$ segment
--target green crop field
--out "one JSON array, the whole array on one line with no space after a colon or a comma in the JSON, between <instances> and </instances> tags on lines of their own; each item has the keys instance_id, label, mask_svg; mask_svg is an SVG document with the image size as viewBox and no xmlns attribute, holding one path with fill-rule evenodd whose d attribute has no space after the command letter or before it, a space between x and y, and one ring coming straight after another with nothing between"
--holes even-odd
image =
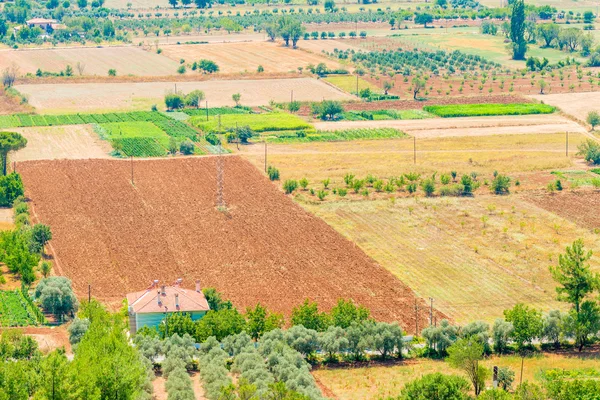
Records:
<instances>
[{"instance_id":1,"label":"green crop field","mask_svg":"<svg viewBox=\"0 0 600 400\"><path fill-rule=\"evenodd\" d=\"M23 296L17 289L16 291L0 291L0 327L24 326L37 324L36 318L34 313Z\"/></svg>"},{"instance_id":2,"label":"green crop field","mask_svg":"<svg viewBox=\"0 0 600 400\"><path fill-rule=\"evenodd\" d=\"M270 143L296 143L319 142L329 142L344 141L359 140L386 139L403 138L408 136L403 132L393 128L365 128L361 129L353 129L334 131L317 131L313 133L297 134L273 135L265 136L265 140Z\"/></svg>"},{"instance_id":3,"label":"green crop field","mask_svg":"<svg viewBox=\"0 0 600 400\"><path fill-rule=\"evenodd\" d=\"M474 104L452 105L425 106L423 109L427 112L444 118L455 117L480 116L518 115L537 114L544 114L553 113L556 109L555 107L543 104L527 103L521 104Z\"/></svg>"},{"instance_id":4,"label":"green crop field","mask_svg":"<svg viewBox=\"0 0 600 400\"><path fill-rule=\"evenodd\" d=\"M344 120L352 121L367 120L406 120L419 119L432 118L435 116L423 110L398 110L388 109L386 110L362 111L347 111L342 114Z\"/></svg>"},{"instance_id":5,"label":"green crop field","mask_svg":"<svg viewBox=\"0 0 600 400\"><path fill-rule=\"evenodd\" d=\"M22 114L6 115L0 116L0 128L26 127L41 126L53 126L83 124L119 122L131 122L136 121L145 122L155 122L172 120L169 117L159 112L145 111L135 111L137 112L117 113L89 114L42 115L34 114Z\"/></svg>"},{"instance_id":6,"label":"green crop field","mask_svg":"<svg viewBox=\"0 0 600 400\"><path fill-rule=\"evenodd\" d=\"M120 122L115 123L110 123L100 124L98 132L103 139L110 141L114 148L120 151L127 156L142 157L162 156L166 154L169 143L169 136L160 128L150 122Z\"/></svg>"},{"instance_id":7,"label":"green crop field","mask_svg":"<svg viewBox=\"0 0 600 400\"><path fill-rule=\"evenodd\" d=\"M208 111L209 116L223 115L230 114L248 114L252 113L252 109L249 107L218 107L208 108ZM183 112L190 116L206 116L207 110L202 108L198 108L196 109L184 109Z\"/></svg>"},{"instance_id":8,"label":"green crop field","mask_svg":"<svg viewBox=\"0 0 600 400\"><path fill-rule=\"evenodd\" d=\"M248 126L253 130L257 132L309 129L312 126L302 119L294 115L282 112L272 112L274 113L256 114L232 114L209 117L208 121L202 117L193 117L190 121L190 123L205 132L216 131L222 131L239 126Z\"/></svg>"}]
</instances>

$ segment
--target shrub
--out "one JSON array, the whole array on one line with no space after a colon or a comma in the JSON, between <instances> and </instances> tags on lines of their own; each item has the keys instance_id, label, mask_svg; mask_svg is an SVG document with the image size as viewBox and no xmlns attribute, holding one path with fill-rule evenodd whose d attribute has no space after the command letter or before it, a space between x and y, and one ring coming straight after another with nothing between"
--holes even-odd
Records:
<instances>
[{"instance_id":1,"label":"shrub","mask_svg":"<svg viewBox=\"0 0 600 400\"><path fill-rule=\"evenodd\" d=\"M319 190L318 192L317 190L317 196L319 200L323 201L327 195L327 192L323 190Z\"/></svg>"},{"instance_id":2,"label":"shrub","mask_svg":"<svg viewBox=\"0 0 600 400\"><path fill-rule=\"evenodd\" d=\"M463 192L463 188L461 185L457 184L452 184L454 185L450 185L442 186L439 190L440 197L441 196L459 196L464 193Z\"/></svg>"},{"instance_id":3,"label":"shrub","mask_svg":"<svg viewBox=\"0 0 600 400\"><path fill-rule=\"evenodd\" d=\"M463 377L452 375L445 375L440 373L426 374L420 378L407 383L400 393L399 400L430 400L434 399L443 400L466 400L470 398L468 394L470 387L469 383Z\"/></svg>"},{"instance_id":4,"label":"shrub","mask_svg":"<svg viewBox=\"0 0 600 400\"><path fill-rule=\"evenodd\" d=\"M195 146L193 142L189 139L185 139L180 145L180 152L185 155L189 155L193 154L195 150Z\"/></svg>"},{"instance_id":5,"label":"shrub","mask_svg":"<svg viewBox=\"0 0 600 400\"><path fill-rule=\"evenodd\" d=\"M62 277L50 277L41 280L37 286L35 292L35 296L39 301L43 308L57 317L57 319L62 320L64 315L76 312L79 306L79 303L72 289L71 282L68 278Z\"/></svg>"},{"instance_id":6,"label":"shrub","mask_svg":"<svg viewBox=\"0 0 600 400\"><path fill-rule=\"evenodd\" d=\"M272 166L268 166L267 170L267 174L270 180L272 181L279 180L280 178L280 174L278 169Z\"/></svg>"},{"instance_id":7,"label":"shrub","mask_svg":"<svg viewBox=\"0 0 600 400\"><path fill-rule=\"evenodd\" d=\"M588 139L583 143L578 146L578 155L582 155L586 161L595 164L600 164L600 144L594 140Z\"/></svg>"},{"instance_id":8,"label":"shrub","mask_svg":"<svg viewBox=\"0 0 600 400\"><path fill-rule=\"evenodd\" d=\"M283 185L283 188L286 194L290 194L294 192L297 188L298 186L298 182L295 180L286 180Z\"/></svg>"},{"instance_id":9,"label":"shrub","mask_svg":"<svg viewBox=\"0 0 600 400\"><path fill-rule=\"evenodd\" d=\"M433 179L426 179L421 182L421 187L424 192L428 197L433 195L433 194L435 190L435 183Z\"/></svg>"},{"instance_id":10,"label":"shrub","mask_svg":"<svg viewBox=\"0 0 600 400\"><path fill-rule=\"evenodd\" d=\"M43 252L44 247L48 241L52 239L52 234L49 226L42 224L35 224L31 230L30 243L30 248L32 252L38 253Z\"/></svg>"},{"instance_id":11,"label":"shrub","mask_svg":"<svg viewBox=\"0 0 600 400\"><path fill-rule=\"evenodd\" d=\"M496 194L505 194L509 193L510 185L510 178L506 176L499 174L493 179L493 180L490 187L492 191Z\"/></svg>"},{"instance_id":12,"label":"shrub","mask_svg":"<svg viewBox=\"0 0 600 400\"><path fill-rule=\"evenodd\" d=\"M337 192L340 197L345 197L347 194L347 189L343 188L339 188L338 187Z\"/></svg>"},{"instance_id":13,"label":"shrub","mask_svg":"<svg viewBox=\"0 0 600 400\"><path fill-rule=\"evenodd\" d=\"M594 111L590 111L588 114L586 119L587 123L591 125L593 131L596 128L594 127L600 124L600 115L598 112Z\"/></svg>"},{"instance_id":14,"label":"shrub","mask_svg":"<svg viewBox=\"0 0 600 400\"><path fill-rule=\"evenodd\" d=\"M305 191L309 183L307 179L308 178L303 177L303 178L299 180L299 184L302 189Z\"/></svg>"},{"instance_id":15,"label":"shrub","mask_svg":"<svg viewBox=\"0 0 600 400\"><path fill-rule=\"evenodd\" d=\"M166 107L171 110L183 108L185 101L183 95L175 93L169 93L167 94L166 94L164 99Z\"/></svg>"},{"instance_id":16,"label":"shrub","mask_svg":"<svg viewBox=\"0 0 600 400\"><path fill-rule=\"evenodd\" d=\"M205 136L205 140L209 143L215 146L217 146L221 144L221 142L219 138L213 133L209 133L209 134Z\"/></svg>"}]
</instances>

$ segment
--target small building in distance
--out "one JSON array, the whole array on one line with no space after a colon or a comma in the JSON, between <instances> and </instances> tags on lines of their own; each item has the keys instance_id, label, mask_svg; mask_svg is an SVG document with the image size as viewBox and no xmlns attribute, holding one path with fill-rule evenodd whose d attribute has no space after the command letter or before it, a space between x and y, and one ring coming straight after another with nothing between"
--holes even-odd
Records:
<instances>
[{"instance_id":1,"label":"small building in distance","mask_svg":"<svg viewBox=\"0 0 600 400\"><path fill-rule=\"evenodd\" d=\"M201 290L200 281L196 281L195 290L186 289L181 286L182 279L178 279L173 285L169 286L163 285L159 285L159 281L155 280L146 290L127 294L130 333L133 335L140 329L145 326L156 329L170 314L181 312L189 314L194 321L203 317L210 309L207 301Z\"/></svg>"},{"instance_id":2,"label":"small building in distance","mask_svg":"<svg viewBox=\"0 0 600 400\"><path fill-rule=\"evenodd\" d=\"M54 19L40 18L33 18L26 21L27 26L30 28L38 27L47 32L51 32L57 27L61 27L62 25L57 23L59 22Z\"/></svg>"}]
</instances>

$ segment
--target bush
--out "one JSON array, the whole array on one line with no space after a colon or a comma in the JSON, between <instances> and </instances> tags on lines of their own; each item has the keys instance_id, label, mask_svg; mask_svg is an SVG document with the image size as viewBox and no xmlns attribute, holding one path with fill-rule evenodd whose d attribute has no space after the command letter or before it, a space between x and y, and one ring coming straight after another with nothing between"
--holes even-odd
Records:
<instances>
[{"instance_id":1,"label":"bush","mask_svg":"<svg viewBox=\"0 0 600 400\"><path fill-rule=\"evenodd\" d=\"M180 152L185 155L189 155L194 154L195 149L195 145L194 144L190 139L185 139L180 145Z\"/></svg>"},{"instance_id":2,"label":"bush","mask_svg":"<svg viewBox=\"0 0 600 400\"><path fill-rule=\"evenodd\" d=\"M545 104L527 103L518 103L516 104L482 104L444 105L424 106L423 110L438 116L445 118L454 117L477 116L512 115L544 114L553 113L556 108Z\"/></svg>"},{"instance_id":3,"label":"bush","mask_svg":"<svg viewBox=\"0 0 600 400\"><path fill-rule=\"evenodd\" d=\"M13 172L5 176L0 176L0 206L5 207L11 207L15 199L24 195L24 189L23 184L19 174Z\"/></svg>"},{"instance_id":4,"label":"bush","mask_svg":"<svg viewBox=\"0 0 600 400\"><path fill-rule=\"evenodd\" d=\"M274 167L270 166L268 166L267 170L267 174L270 180L272 181L279 180L280 178L280 174L278 169Z\"/></svg>"},{"instance_id":5,"label":"bush","mask_svg":"<svg viewBox=\"0 0 600 400\"><path fill-rule=\"evenodd\" d=\"M588 139L583 143L578 146L578 155L582 155L586 161L595 164L600 164L600 144L594 140Z\"/></svg>"},{"instance_id":6,"label":"bush","mask_svg":"<svg viewBox=\"0 0 600 400\"><path fill-rule=\"evenodd\" d=\"M164 99L166 107L171 110L183 108L185 103L185 99L184 99L183 95L175 93L170 93L166 95Z\"/></svg>"},{"instance_id":7,"label":"bush","mask_svg":"<svg viewBox=\"0 0 600 400\"><path fill-rule=\"evenodd\" d=\"M492 191L496 194L505 194L509 193L510 185L510 178L506 176L499 174L493 179L493 180L490 187Z\"/></svg>"},{"instance_id":8,"label":"bush","mask_svg":"<svg viewBox=\"0 0 600 400\"><path fill-rule=\"evenodd\" d=\"M205 136L206 141L214 146L217 146L221 144L221 140L218 137L218 136L213 133L209 133L209 134Z\"/></svg>"},{"instance_id":9,"label":"bush","mask_svg":"<svg viewBox=\"0 0 600 400\"><path fill-rule=\"evenodd\" d=\"M469 383L462 377L451 375L445 375L440 373L426 374L420 378L407 383L400 393L399 400L466 400L470 398L468 394L470 387Z\"/></svg>"},{"instance_id":10,"label":"bush","mask_svg":"<svg viewBox=\"0 0 600 400\"><path fill-rule=\"evenodd\" d=\"M433 179L426 179L421 182L421 187L426 195L427 197L432 196L435 191L435 183Z\"/></svg>"},{"instance_id":11,"label":"bush","mask_svg":"<svg viewBox=\"0 0 600 400\"><path fill-rule=\"evenodd\" d=\"M283 185L283 188L286 194L290 194L294 192L297 188L298 186L298 182L295 180L286 180Z\"/></svg>"}]
</instances>

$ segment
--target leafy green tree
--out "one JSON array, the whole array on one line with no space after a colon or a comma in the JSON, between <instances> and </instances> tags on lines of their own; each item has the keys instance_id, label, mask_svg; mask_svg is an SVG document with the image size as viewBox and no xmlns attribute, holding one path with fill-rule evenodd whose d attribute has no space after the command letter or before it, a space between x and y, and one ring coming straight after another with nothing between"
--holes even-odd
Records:
<instances>
[{"instance_id":1,"label":"leafy green tree","mask_svg":"<svg viewBox=\"0 0 600 400\"><path fill-rule=\"evenodd\" d=\"M232 309L233 307L232 303L228 300L224 300L219 292L215 288L210 287L202 289L203 294L207 300L210 309L214 311L218 311L224 309Z\"/></svg>"},{"instance_id":2,"label":"leafy green tree","mask_svg":"<svg viewBox=\"0 0 600 400\"><path fill-rule=\"evenodd\" d=\"M317 302L310 302L307 298L302 304L293 308L291 318L291 324L294 326L301 325L308 329L312 329L316 331L324 331L329 325L329 321L326 314L319 312Z\"/></svg>"},{"instance_id":3,"label":"leafy green tree","mask_svg":"<svg viewBox=\"0 0 600 400\"><path fill-rule=\"evenodd\" d=\"M323 332L319 332L318 336L319 346L327 355L327 361L337 361L337 355L347 348L349 344L346 334L344 329L338 326L329 326L327 330Z\"/></svg>"},{"instance_id":4,"label":"leafy green tree","mask_svg":"<svg viewBox=\"0 0 600 400\"><path fill-rule=\"evenodd\" d=\"M426 196L428 197L432 196L435 191L435 183L433 179L424 179L421 183L421 187Z\"/></svg>"},{"instance_id":5,"label":"leafy green tree","mask_svg":"<svg viewBox=\"0 0 600 400\"><path fill-rule=\"evenodd\" d=\"M448 320L442 320L438 326L430 326L422 330L421 334L426 341L429 350L435 351L440 355L445 354L449 346L453 344L458 339L458 328L455 326L450 324Z\"/></svg>"},{"instance_id":6,"label":"leafy green tree","mask_svg":"<svg viewBox=\"0 0 600 400\"><path fill-rule=\"evenodd\" d=\"M514 329L513 324L504 320L500 318L496 319L492 328L492 335L494 350L497 354L502 354L506 352L508 348L508 343Z\"/></svg>"},{"instance_id":7,"label":"leafy green tree","mask_svg":"<svg viewBox=\"0 0 600 400\"><path fill-rule=\"evenodd\" d=\"M194 142L189 139L185 139L187 140L184 140L180 143L179 148L180 152L184 155L189 155L194 154L195 150L195 146Z\"/></svg>"},{"instance_id":8,"label":"leafy green tree","mask_svg":"<svg viewBox=\"0 0 600 400\"><path fill-rule=\"evenodd\" d=\"M185 98L185 105L189 107L194 107L198 108L200 104L205 98L205 94L203 91L199 90L194 90L186 95Z\"/></svg>"},{"instance_id":9,"label":"leafy green tree","mask_svg":"<svg viewBox=\"0 0 600 400\"><path fill-rule=\"evenodd\" d=\"M197 64L197 69L198 69L203 72L208 73L215 73L219 71L219 67L214 61L206 59L201 59Z\"/></svg>"},{"instance_id":10,"label":"leafy green tree","mask_svg":"<svg viewBox=\"0 0 600 400\"><path fill-rule=\"evenodd\" d=\"M490 372L484 367L478 364L483 359L484 349L483 344L476 340L470 339L460 339L448 348L448 355L447 362L453 367L463 371L471 382L476 396L485 388L485 380Z\"/></svg>"},{"instance_id":11,"label":"leafy green tree","mask_svg":"<svg viewBox=\"0 0 600 400\"><path fill-rule=\"evenodd\" d=\"M43 277L46 278L49 276L52 269L52 264L49 262L45 261L41 263L40 272L41 272Z\"/></svg>"},{"instance_id":12,"label":"leafy green tree","mask_svg":"<svg viewBox=\"0 0 600 400\"><path fill-rule=\"evenodd\" d=\"M427 28L427 24L433 22L433 16L429 13L416 13L414 19L414 23L420 25L422 24L425 28Z\"/></svg>"},{"instance_id":13,"label":"leafy green tree","mask_svg":"<svg viewBox=\"0 0 600 400\"><path fill-rule=\"evenodd\" d=\"M42 279L36 287L35 294L36 299L38 299L43 308L49 312L55 315L57 319L62 320L64 315L71 314L77 311L79 303L73 291L70 280L65 277L51 277Z\"/></svg>"},{"instance_id":14,"label":"leafy green tree","mask_svg":"<svg viewBox=\"0 0 600 400\"><path fill-rule=\"evenodd\" d=\"M69 341L72 346L76 346L81 340L89 328L90 324L90 320L86 318L75 317L75 318L68 328L69 337Z\"/></svg>"},{"instance_id":15,"label":"leafy green tree","mask_svg":"<svg viewBox=\"0 0 600 400\"><path fill-rule=\"evenodd\" d=\"M466 174L461 177L461 184L463 188L462 193L466 196L471 195L473 191L473 189L474 183L472 177Z\"/></svg>"},{"instance_id":16,"label":"leafy green tree","mask_svg":"<svg viewBox=\"0 0 600 400\"><path fill-rule=\"evenodd\" d=\"M40 398L51 400L61 400L69 398L70 390L68 383L69 366L69 362L63 351L54 351L44 358L40 364L40 384L36 394Z\"/></svg>"},{"instance_id":17,"label":"leafy green tree","mask_svg":"<svg viewBox=\"0 0 600 400\"><path fill-rule=\"evenodd\" d=\"M479 400L512 400L513 398L510 394L505 391L501 389L496 388L496 389L493 388L482 392L477 398Z\"/></svg>"},{"instance_id":18,"label":"leafy green tree","mask_svg":"<svg viewBox=\"0 0 600 400\"><path fill-rule=\"evenodd\" d=\"M247 308L245 316L247 323L247 332L253 339L257 340L265 333L283 326L283 314L273 314L268 311L266 307L262 306L259 302L254 308Z\"/></svg>"},{"instance_id":19,"label":"leafy green tree","mask_svg":"<svg viewBox=\"0 0 600 400\"><path fill-rule=\"evenodd\" d=\"M41 252L43 255L45 246L52 238L52 234L49 226L44 224L35 224L31 230L30 247L34 252Z\"/></svg>"},{"instance_id":20,"label":"leafy green tree","mask_svg":"<svg viewBox=\"0 0 600 400\"><path fill-rule=\"evenodd\" d=\"M546 23L542 24L539 24L537 28L538 32L538 36L542 38L544 42L545 47L551 47L553 42L557 41L560 30L559 25L552 23Z\"/></svg>"},{"instance_id":21,"label":"leafy green tree","mask_svg":"<svg viewBox=\"0 0 600 400\"><path fill-rule=\"evenodd\" d=\"M246 329L246 321L243 315L234 308L229 309L225 308L218 311L208 311L205 316L196 322L196 330L194 335L193 335L197 342L201 343L213 335L217 340L221 340L230 335L238 334Z\"/></svg>"},{"instance_id":22,"label":"leafy green tree","mask_svg":"<svg viewBox=\"0 0 600 400\"><path fill-rule=\"evenodd\" d=\"M397 323L376 322L372 328L370 340L372 348L380 353L382 359L386 359L390 355L395 353L400 358L402 357L403 341L403 334L402 330Z\"/></svg>"},{"instance_id":23,"label":"leafy green tree","mask_svg":"<svg viewBox=\"0 0 600 400\"><path fill-rule=\"evenodd\" d=\"M565 324L567 316L563 314L560 310L552 310L544 316L543 325L543 339L553 344L556 348L560 347L560 342L563 331L564 333Z\"/></svg>"},{"instance_id":24,"label":"leafy green tree","mask_svg":"<svg viewBox=\"0 0 600 400\"><path fill-rule=\"evenodd\" d=\"M431 373L407 383L402 390L398 400L467 400L471 398L468 394L469 388L469 382L462 377L453 375L446 375L439 373Z\"/></svg>"},{"instance_id":25,"label":"leafy green tree","mask_svg":"<svg viewBox=\"0 0 600 400\"><path fill-rule=\"evenodd\" d=\"M159 327L159 333L162 338L170 337L173 335L177 335L181 337L185 335L194 335L196 328L196 326L192 320L189 313L175 312L169 314L167 318L163 320Z\"/></svg>"},{"instance_id":26,"label":"leafy green tree","mask_svg":"<svg viewBox=\"0 0 600 400\"><path fill-rule=\"evenodd\" d=\"M577 155L582 155L586 161L595 164L600 164L600 144L594 140L588 138L585 142L581 143L578 147L578 151Z\"/></svg>"},{"instance_id":27,"label":"leafy green tree","mask_svg":"<svg viewBox=\"0 0 600 400\"><path fill-rule=\"evenodd\" d=\"M356 306L352 300L339 299L336 305L330 310L331 322L334 325L342 328L347 328L354 322L360 323L369 319L370 313L368 309L362 306Z\"/></svg>"},{"instance_id":28,"label":"leafy green tree","mask_svg":"<svg viewBox=\"0 0 600 400\"><path fill-rule=\"evenodd\" d=\"M287 194L291 194L296 190L298 186L298 182L295 180L286 180L283 184L283 188L285 193Z\"/></svg>"},{"instance_id":29,"label":"leafy green tree","mask_svg":"<svg viewBox=\"0 0 600 400\"><path fill-rule=\"evenodd\" d=\"M289 346L304 355L308 357L315 353L319 345L317 330L307 328L301 325L295 325L284 332L285 339Z\"/></svg>"},{"instance_id":30,"label":"leafy green tree","mask_svg":"<svg viewBox=\"0 0 600 400\"><path fill-rule=\"evenodd\" d=\"M0 155L2 159L2 167L3 175L6 176L7 174L7 166L8 156L9 152L19 150L23 148L27 145L27 139L20 134L15 132L0 132Z\"/></svg>"},{"instance_id":31,"label":"leafy green tree","mask_svg":"<svg viewBox=\"0 0 600 400\"><path fill-rule=\"evenodd\" d=\"M232 99L235 103L237 108L238 106L239 108L241 98L241 94L239 93L234 93L232 96Z\"/></svg>"},{"instance_id":32,"label":"leafy green tree","mask_svg":"<svg viewBox=\"0 0 600 400\"><path fill-rule=\"evenodd\" d=\"M510 38L512 42L512 47L513 59L518 60L524 59L527 48L527 45L524 37L525 27L525 7L524 0L514 0L511 11L510 26Z\"/></svg>"},{"instance_id":33,"label":"leafy green tree","mask_svg":"<svg viewBox=\"0 0 600 400\"><path fill-rule=\"evenodd\" d=\"M324 10L327 12L335 12L336 9L334 0L326 0L324 4Z\"/></svg>"},{"instance_id":34,"label":"leafy green tree","mask_svg":"<svg viewBox=\"0 0 600 400\"><path fill-rule=\"evenodd\" d=\"M15 199L24 194L24 187L20 175L14 172L4 176L0 176L0 206L4 207L8 207L12 206Z\"/></svg>"},{"instance_id":35,"label":"leafy green tree","mask_svg":"<svg viewBox=\"0 0 600 400\"><path fill-rule=\"evenodd\" d=\"M425 80L418 77L414 77L412 81L412 85L411 86L413 94L413 99L418 101L417 96L420 91L425 88L426 82Z\"/></svg>"},{"instance_id":36,"label":"leafy green tree","mask_svg":"<svg viewBox=\"0 0 600 400\"><path fill-rule=\"evenodd\" d=\"M185 103L185 99L183 95L178 93L167 93L164 98L165 104L169 110L174 110L179 109L184 107Z\"/></svg>"},{"instance_id":37,"label":"leafy green tree","mask_svg":"<svg viewBox=\"0 0 600 400\"><path fill-rule=\"evenodd\" d=\"M523 349L526 344L531 344L533 340L540 337L542 333L543 325L540 311L531 308L521 303L519 303L511 309L504 311L506 321L513 323L513 330L511 336L517 345L519 350Z\"/></svg>"},{"instance_id":38,"label":"leafy green tree","mask_svg":"<svg viewBox=\"0 0 600 400\"><path fill-rule=\"evenodd\" d=\"M546 400L546 397L543 391L539 386L534 383L532 383L525 381L516 388L515 393L515 400Z\"/></svg>"},{"instance_id":39,"label":"leafy green tree","mask_svg":"<svg viewBox=\"0 0 600 400\"><path fill-rule=\"evenodd\" d=\"M84 399L110 399L137 400L144 392L145 384L148 378L147 370L137 349L129 344L129 341L125 333L125 325L120 317L105 314L92 321L89 329L77 347L74 359L70 366L72 383L71 390L71 398Z\"/></svg>"},{"instance_id":40,"label":"leafy green tree","mask_svg":"<svg viewBox=\"0 0 600 400\"><path fill-rule=\"evenodd\" d=\"M570 310L569 317L565 325L567 331L571 333L575 336L576 345L580 352L589 342L591 337L595 336L600 330L600 308L596 302L591 300L585 300L580 305L579 313L574 308Z\"/></svg>"},{"instance_id":41,"label":"leafy green tree","mask_svg":"<svg viewBox=\"0 0 600 400\"><path fill-rule=\"evenodd\" d=\"M598 112L594 111L590 111L587 116L586 121L587 123L591 125L592 128L592 132L595 128L595 126L600 125L600 115Z\"/></svg>"},{"instance_id":42,"label":"leafy green tree","mask_svg":"<svg viewBox=\"0 0 600 400\"><path fill-rule=\"evenodd\" d=\"M321 119L325 120L329 119L330 120L334 119L336 116L344 111L342 104L338 101L326 100L322 102L319 105L316 110L319 115Z\"/></svg>"},{"instance_id":43,"label":"leafy green tree","mask_svg":"<svg viewBox=\"0 0 600 400\"><path fill-rule=\"evenodd\" d=\"M301 104L299 101L291 101L288 105L287 107L289 112L293 113L297 112L300 110Z\"/></svg>"},{"instance_id":44,"label":"leafy green tree","mask_svg":"<svg viewBox=\"0 0 600 400\"><path fill-rule=\"evenodd\" d=\"M505 367L498 367L498 383L501 388L506 391L511 390L515 377L515 372L510 369L511 368Z\"/></svg>"}]
</instances>

